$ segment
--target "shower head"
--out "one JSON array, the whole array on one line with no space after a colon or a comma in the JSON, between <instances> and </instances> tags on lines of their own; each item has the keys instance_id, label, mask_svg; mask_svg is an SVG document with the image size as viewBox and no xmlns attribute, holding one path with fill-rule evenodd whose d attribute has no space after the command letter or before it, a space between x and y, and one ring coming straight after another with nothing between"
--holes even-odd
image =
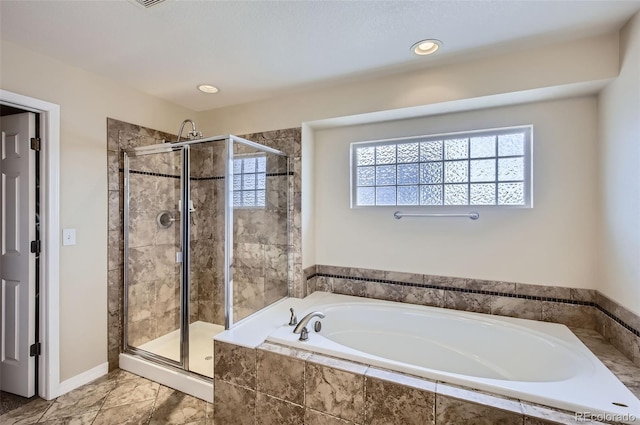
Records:
<instances>
[{"instance_id":1,"label":"shower head","mask_svg":"<svg viewBox=\"0 0 640 425\"><path fill-rule=\"evenodd\" d=\"M191 123L192 129L192 130L187 133L189 141L190 140L198 139L202 138L202 133L198 131L197 131L195 122L193 120L189 119L185 119L181 124L179 129L178 136L176 143L180 142L182 135L183 130L186 123Z\"/></svg>"}]
</instances>

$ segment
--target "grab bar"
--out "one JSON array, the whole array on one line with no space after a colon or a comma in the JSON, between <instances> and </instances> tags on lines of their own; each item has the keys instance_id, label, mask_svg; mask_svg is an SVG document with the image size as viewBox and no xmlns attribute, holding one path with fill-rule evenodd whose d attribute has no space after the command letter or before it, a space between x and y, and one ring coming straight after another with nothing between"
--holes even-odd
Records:
<instances>
[{"instance_id":1,"label":"grab bar","mask_svg":"<svg viewBox=\"0 0 640 425\"><path fill-rule=\"evenodd\" d=\"M464 217L469 218L472 220L476 220L480 217L478 212L462 213L457 213L459 214L454 213L450 214L444 213L436 214L438 213L428 214L424 213L414 214L406 214L401 211L397 211L392 215L398 220L404 217Z\"/></svg>"}]
</instances>

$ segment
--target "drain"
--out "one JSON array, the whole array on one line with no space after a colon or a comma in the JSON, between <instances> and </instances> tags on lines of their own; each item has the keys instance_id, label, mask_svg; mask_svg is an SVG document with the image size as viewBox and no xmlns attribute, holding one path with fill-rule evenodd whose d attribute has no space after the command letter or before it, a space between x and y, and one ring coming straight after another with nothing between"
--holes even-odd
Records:
<instances>
[{"instance_id":1,"label":"drain","mask_svg":"<svg viewBox=\"0 0 640 425\"><path fill-rule=\"evenodd\" d=\"M213 358L213 356L207 356L206 355L205 360L212 360Z\"/></svg>"},{"instance_id":2,"label":"drain","mask_svg":"<svg viewBox=\"0 0 640 425\"><path fill-rule=\"evenodd\" d=\"M620 407L630 407L627 405L622 403L616 402L612 402L612 404Z\"/></svg>"}]
</instances>

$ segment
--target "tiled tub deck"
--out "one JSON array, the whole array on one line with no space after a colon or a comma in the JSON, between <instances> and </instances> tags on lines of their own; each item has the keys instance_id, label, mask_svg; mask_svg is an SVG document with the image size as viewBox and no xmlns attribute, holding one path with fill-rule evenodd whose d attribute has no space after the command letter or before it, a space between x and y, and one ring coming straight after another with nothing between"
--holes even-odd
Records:
<instances>
[{"instance_id":1,"label":"tiled tub deck","mask_svg":"<svg viewBox=\"0 0 640 425\"><path fill-rule=\"evenodd\" d=\"M309 425L420 424L539 425L559 424L574 425L587 423L576 418L574 414L474 390L411 376L266 342L253 349L218 341L214 345L215 351L214 414L215 424L274 424ZM576 328L572 330L619 378L636 396L640 396L640 369L593 330ZM618 423L608 422L588 421L588 423Z\"/></svg>"},{"instance_id":2,"label":"tiled tub deck","mask_svg":"<svg viewBox=\"0 0 640 425\"><path fill-rule=\"evenodd\" d=\"M215 342L214 419L221 424L348 424L352 425L377 424L474 424L483 425L514 424L523 425L605 423L615 422L576 419L574 412L568 412L412 376L268 343L259 344L262 339L246 347L238 345L233 341ZM304 270L307 295L319 291L506 316L560 323L568 325L590 350L640 399L640 318L598 292L592 290L457 278L344 267L317 265Z\"/></svg>"}]
</instances>

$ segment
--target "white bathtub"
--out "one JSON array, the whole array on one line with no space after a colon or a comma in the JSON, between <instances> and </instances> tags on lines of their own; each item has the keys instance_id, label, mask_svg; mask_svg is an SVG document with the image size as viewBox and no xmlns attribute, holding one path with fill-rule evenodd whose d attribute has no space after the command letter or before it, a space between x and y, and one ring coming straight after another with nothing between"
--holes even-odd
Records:
<instances>
[{"instance_id":1,"label":"white bathtub","mask_svg":"<svg viewBox=\"0 0 640 425\"><path fill-rule=\"evenodd\" d=\"M326 315L319 333L312 331L315 319L310 322L309 341L299 342L291 327L284 325L271 332L267 340L273 342L440 381L461 385L570 411L640 418L640 402L582 343L566 326L557 324L436 308L317 292L302 300L303 310L297 311L299 319L311 311L321 311Z\"/></svg>"}]
</instances>

